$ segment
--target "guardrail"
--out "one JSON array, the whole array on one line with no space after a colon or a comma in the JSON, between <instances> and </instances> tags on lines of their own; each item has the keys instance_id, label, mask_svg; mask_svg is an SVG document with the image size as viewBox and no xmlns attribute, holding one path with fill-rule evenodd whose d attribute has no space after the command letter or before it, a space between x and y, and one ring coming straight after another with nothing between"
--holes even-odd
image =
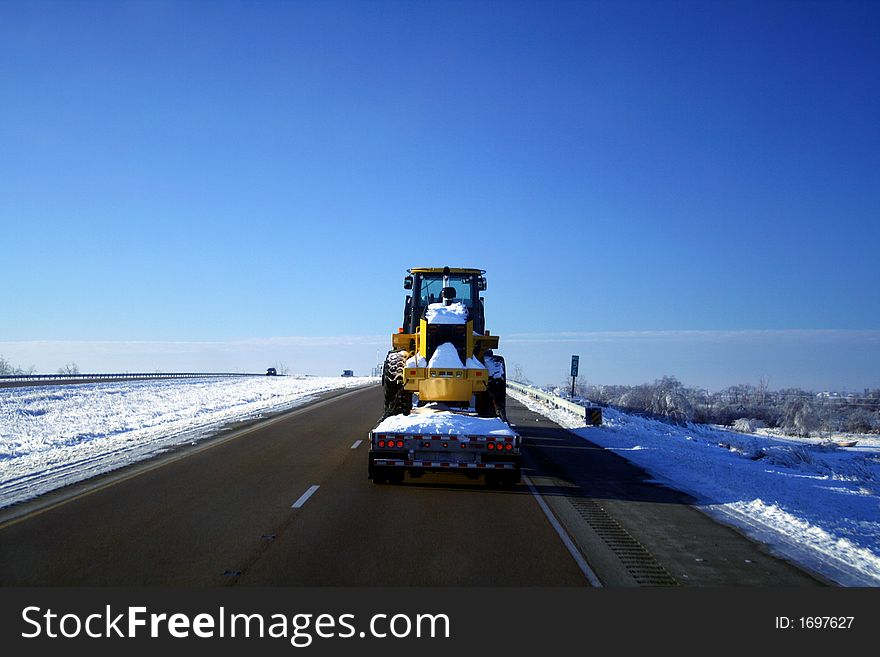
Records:
<instances>
[{"instance_id":1,"label":"guardrail","mask_svg":"<svg viewBox=\"0 0 880 657\"><path fill-rule=\"evenodd\" d=\"M602 425L602 409L598 406L586 406L545 392L539 389L513 381L508 380L506 383L507 387L549 404L557 408L564 409L579 416L583 416L586 424L590 424L597 426Z\"/></svg>"},{"instance_id":2,"label":"guardrail","mask_svg":"<svg viewBox=\"0 0 880 657\"><path fill-rule=\"evenodd\" d=\"M182 378L225 377L238 377L265 376L265 374L241 373L169 373L151 372L149 373L119 373L75 374L30 374L0 375L0 385L4 382L35 381L87 381L149 379Z\"/></svg>"}]
</instances>

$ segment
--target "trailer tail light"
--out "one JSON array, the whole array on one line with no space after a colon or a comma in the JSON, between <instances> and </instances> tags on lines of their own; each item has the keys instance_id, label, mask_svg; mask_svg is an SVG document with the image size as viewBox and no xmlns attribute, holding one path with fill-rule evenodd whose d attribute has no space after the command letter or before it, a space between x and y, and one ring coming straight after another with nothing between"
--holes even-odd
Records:
<instances>
[{"instance_id":1,"label":"trailer tail light","mask_svg":"<svg viewBox=\"0 0 880 657\"><path fill-rule=\"evenodd\" d=\"M487 445L487 449L491 451L494 450L495 446L493 442L488 442Z\"/></svg>"},{"instance_id":2,"label":"trailer tail light","mask_svg":"<svg viewBox=\"0 0 880 657\"><path fill-rule=\"evenodd\" d=\"M404 442L403 440L398 439L396 443L396 446L399 448L403 448L405 443Z\"/></svg>"},{"instance_id":3,"label":"trailer tail light","mask_svg":"<svg viewBox=\"0 0 880 657\"><path fill-rule=\"evenodd\" d=\"M384 448L386 444L385 441L380 439L379 441L378 439L377 446L380 448Z\"/></svg>"},{"instance_id":4,"label":"trailer tail light","mask_svg":"<svg viewBox=\"0 0 880 657\"><path fill-rule=\"evenodd\" d=\"M513 447L513 445L512 443L508 443L505 445L505 449L508 451L512 451Z\"/></svg>"}]
</instances>

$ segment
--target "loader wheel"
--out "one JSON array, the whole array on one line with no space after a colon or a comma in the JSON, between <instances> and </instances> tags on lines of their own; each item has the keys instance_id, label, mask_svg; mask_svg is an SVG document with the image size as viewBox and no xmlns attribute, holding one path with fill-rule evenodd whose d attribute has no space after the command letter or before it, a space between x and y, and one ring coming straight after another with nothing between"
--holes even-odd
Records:
<instances>
[{"instance_id":1,"label":"loader wheel","mask_svg":"<svg viewBox=\"0 0 880 657\"><path fill-rule=\"evenodd\" d=\"M384 413L383 418L398 414L409 415L412 405L412 393L403 389L403 373L408 352L402 351L390 351L386 357L383 369L382 383L384 388Z\"/></svg>"},{"instance_id":2,"label":"loader wheel","mask_svg":"<svg viewBox=\"0 0 880 657\"><path fill-rule=\"evenodd\" d=\"M487 355L485 358L485 363L489 371L489 379L487 383L487 392L494 406L494 414L507 423L506 408L506 372L505 363L503 357L495 355Z\"/></svg>"},{"instance_id":3,"label":"loader wheel","mask_svg":"<svg viewBox=\"0 0 880 657\"><path fill-rule=\"evenodd\" d=\"M492 398L488 392L475 393L475 411L479 417L488 418L496 417L495 405Z\"/></svg>"}]
</instances>

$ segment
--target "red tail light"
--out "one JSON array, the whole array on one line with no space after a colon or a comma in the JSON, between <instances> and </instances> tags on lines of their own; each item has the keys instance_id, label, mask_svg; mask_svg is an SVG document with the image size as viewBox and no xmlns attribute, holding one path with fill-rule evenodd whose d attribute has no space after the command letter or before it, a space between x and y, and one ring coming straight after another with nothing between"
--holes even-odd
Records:
<instances>
[{"instance_id":1,"label":"red tail light","mask_svg":"<svg viewBox=\"0 0 880 657\"><path fill-rule=\"evenodd\" d=\"M512 443L508 443L505 445L505 449L508 451L512 451L513 447Z\"/></svg>"},{"instance_id":2,"label":"red tail light","mask_svg":"<svg viewBox=\"0 0 880 657\"><path fill-rule=\"evenodd\" d=\"M488 443L487 444L487 449L491 451L492 450L494 450L494 443L490 442Z\"/></svg>"},{"instance_id":3,"label":"red tail light","mask_svg":"<svg viewBox=\"0 0 880 657\"><path fill-rule=\"evenodd\" d=\"M402 440L397 440L396 446L399 448L403 448L404 446L404 441Z\"/></svg>"},{"instance_id":4,"label":"red tail light","mask_svg":"<svg viewBox=\"0 0 880 657\"><path fill-rule=\"evenodd\" d=\"M386 443L385 442L384 440L379 440L377 444L378 447L380 448L384 448Z\"/></svg>"}]
</instances>

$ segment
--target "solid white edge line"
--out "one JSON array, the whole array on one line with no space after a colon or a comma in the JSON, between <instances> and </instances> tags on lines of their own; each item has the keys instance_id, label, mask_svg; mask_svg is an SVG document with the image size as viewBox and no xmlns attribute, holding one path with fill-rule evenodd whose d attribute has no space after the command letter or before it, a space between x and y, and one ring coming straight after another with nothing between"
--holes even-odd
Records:
<instances>
[{"instance_id":1,"label":"solid white edge line","mask_svg":"<svg viewBox=\"0 0 880 657\"><path fill-rule=\"evenodd\" d=\"M355 449L359 447L362 443L364 441L360 440L357 440L352 444L351 449Z\"/></svg>"},{"instance_id":2,"label":"solid white edge line","mask_svg":"<svg viewBox=\"0 0 880 657\"><path fill-rule=\"evenodd\" d=\"M313 485L304 493L292 504L291 508L295 508L294 509L302 507L315 492L319 489L320 485Z\"/></svg>"},{"instance_id":3,"label":"solid white edge line","mask_svg":"<svg viewBox=\"0 0 880 657\"><path fill-rule=\"evenodd\" d=\"M523 474L522 479L527 486L548 520L586 578L592 587L603 587L603 585L595 573L590 567L570 537L553 514L527 475Z\"/></svg>"}]
</instances>

